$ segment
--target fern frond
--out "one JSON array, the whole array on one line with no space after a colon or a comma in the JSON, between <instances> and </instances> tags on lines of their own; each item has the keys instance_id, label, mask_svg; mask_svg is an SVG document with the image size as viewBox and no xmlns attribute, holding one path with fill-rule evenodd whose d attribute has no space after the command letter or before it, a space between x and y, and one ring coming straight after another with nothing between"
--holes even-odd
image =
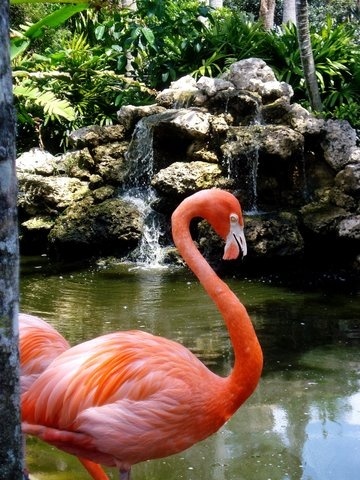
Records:
<instances>
[{"instance_id":1,"label":"fern frond","mask_svg":"<svg viewBox=\"0 0 360 480\"><path fill-rule=\"evenodd\" d=\"M27 101L30 101L44 110L45 116L45 123L51 119L62 117L63 118L69 121L74 121L76 117L75 110L67 100L57 98L51 91L41 91L36 87L31 86L15 85L13 91L15 96L22 97Z\"/></svg>"}]
</instances>

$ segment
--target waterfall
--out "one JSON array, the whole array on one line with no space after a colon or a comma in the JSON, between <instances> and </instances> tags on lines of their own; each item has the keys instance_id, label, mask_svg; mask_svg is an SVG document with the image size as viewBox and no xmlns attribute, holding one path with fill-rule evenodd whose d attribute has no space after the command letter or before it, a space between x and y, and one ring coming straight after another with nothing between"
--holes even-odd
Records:
<instances>
[{"instance_id":1,"label":"waterfall","mask_svg":"<svg viewBox=\"0 0 360 480\"><path fill-rule=\"evenodd\" d=\"M248 163L247 183L248 197L248 204L246 213L250 214L254 214L258 212L257 199L257 180L259 161L259 149L257 148L251 152L247 153Z\"/></svg>"},{"instance_id":2,"label":"waterfall","mask_svg":"<svg viewBox=\"0 0 360 480\"><path fill-rule=\"evenodd\" d=\"M152 116L141 119L138 123L134 130L130 144L126 155L126 159L129 165L127 184L128 188L137 187L144 187L144 189L149 188L154 169L153 140L153 134L154 122L150 120Z\"/></svg>"},{"instance_id":3,"label":"waterfall","mask_svg":"<svg viewBox=\"0 0 360 480\"><path fill-rule=\"evenodd\" d=\"M259 161L259 148L255 147L254 149L241 154L237 153L233 155L228 151L224 156L225 163L225 167L227 171L227 178L234 180L235 184L235 188L239 190L244 198L243 202L245 207L246 214L253 214L258 213L257 196L257 180Z\"/></svg>"},{"instance_id":4,"label":"waterfall","mask_svg":"<svg viewBox=\"0 0 360 480\"><path fill-rule=\"evenodd\" d=\"M163 250L160 244L160 239L162 235L160 215L151 207L152 202L156 199L156 194L150 183L154 170L153 139L153 130L155 123L153 116L142 118L136 125L126 156L129 166L126 185L121 196L125 200L134 204L142 216L143 220L143 230L142 237L138 246L130 255L128 259L138 265L148 268L162 266L163 254Z\"/></svg>"},{"instance_id":5,"label":"waterfall","mask_svg":"<svg viewBox=\"0 0 360 480\"><path fill-rule=\"evenodd\" d=\"M151 268L156 268L161 267L164 255L164 251L160 244L160 240L162 235L160 218L159 214L152 209L151 204L155 199L156 195L153 189L148 185L143 187L133 187L126 191L122 196L123 199L134 204L142 216L143 220L143 228L142 237L138 246L130 255L128 259L140 266Z\"/></svg>"}]
</instances>

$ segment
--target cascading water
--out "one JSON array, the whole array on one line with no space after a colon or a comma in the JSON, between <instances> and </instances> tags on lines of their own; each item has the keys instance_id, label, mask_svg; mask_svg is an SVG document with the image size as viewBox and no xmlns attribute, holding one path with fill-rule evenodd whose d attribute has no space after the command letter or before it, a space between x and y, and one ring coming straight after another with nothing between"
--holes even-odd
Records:
<instances>
[{"instance_id":1,"label":"cascading water","mask_svg":"<svg viewBox=\"0 0 360 480\"><path fill-rule=\"evenodd\" d=\"M151 187L134 187L127 190L122 196L123 199L134 204L142 216L143 220L143 228L142 237L138 246L130 255L128 259L140 266L149 267L158 267L162 266L164 251L160 244L160 240L162 235L161 228L161 223L159 214L152 209L151 204L157 196Z\"/></svg>"},{"instance_id":2,"label":"cascading water","mask_svg":"<svg viewBox=\"0 0 360 480\"><path fill-rule=\"evenodd\" d=\"M227 170L227 177L235 181L235 187L242 191L246 200L244 201L246 214L254 214L259 213L257 202L257 180L259 161L259 148L254 148L254 149L242 154L231 155L229 151L225 156L224 154L225 167Z\"/></svg>"},{"instance_id":3,"label":"cascading water","mask_svg":"<svg viewBox=\"0 0 360 480\"><path fill-rule=\"evenodd\" d=\"M248 190L248 207L247 214L254 214L258 213L257 196L257 181L259 161L259 149L257 148L251 152L247 155L248 159L248 172L247 176Z\"/></svg>"},{"instance_id":4,"label":"cascading water","mask_svg":"<svg viewBox=\"0 0 360 480\"><path fill-rule=\"evenodd\" d=\"M126 157L129 165L128 175L126 185L122 194L123 199L134 204L143 217L143 232L141 240L138 247L131 254L129 259L137 264L148 268L162 266L163 255L163 250L160 244L160 239L162 235L160 215L152 209L151 204L156 198L156 194L150 183L154 169L153 138L154 116L150 116L142 119L137 123Z\"/></svg>"},{"instance_id":5,"label":"cascading water","mask_svg":"<svg viewBox=\"0 0 360 480\"><path fill-rule=\"evenodd\" d=\"M154 168L153 141L153 134L154 122L151 121L153 116L142 118L139 122L138 122L134 130L132 137L126 156L129 167L127 178L127 183L130 188L135 187L139 188L141 187L145 188L149 187Z\"/></svg>"}]
</instances>

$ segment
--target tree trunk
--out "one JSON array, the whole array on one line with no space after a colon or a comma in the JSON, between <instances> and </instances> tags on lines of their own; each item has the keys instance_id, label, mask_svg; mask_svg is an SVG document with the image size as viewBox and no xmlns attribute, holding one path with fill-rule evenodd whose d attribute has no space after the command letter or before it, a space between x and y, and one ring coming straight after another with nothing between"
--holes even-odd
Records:
<instances>
[{"instance_id":1,"label":"tree trunk","mask_svg":"<svg viewBox=\"0 0 360 480\"><path fill-rule=\"evenodd\" d=\"M18 350L18 247L17 214L16 204L17 200L17 187L15 165L15 116L13 107L12 82L9 53L9 7L8 0L1 0L0 5L0 220L0 370L0 480L23 480L23 463L22 440L20 416L19 359Z\"/></svg>"},{"instance_id":2,"label":"tree trunk","mask_svg":"<svg viewBox=\"0 0 360 480\"><path fill-rule=\"evenodd\" d=\"M121 0L121 7L124 8L126 8L135 11L137 10L137 5L136 0Z\"/></svg>"},{"instance_id":3,"label":"tree trunk","mask_svg":"<svg viewBox=\"0 0 360 480\"><path fill-rule=\"evenodd\" d=\"M223 6L223 0L210 0L209 2L209 6L212 8L216 9L218 8L222 8Z\"/></svg>"},{"instance_id":4,"label":"tree trunk","mask_svg":"<svg viewBox=\"0 0 360 480\"><path fill-rule=\"evenodd\" d=\"M275 0L261 0L260 3L259 18L262 22L266 30L270 30L273 28L274 24L275 4Z\"/></svg>"},{"instance_id":5,"label":"tree trunk","mask_svg":"<svg viewBox=\"0 0 360 480\"><path fill-rule=\"evenodd\" d=\"M282 23L285 24L290 22L296 25L296 15L295 0L284 0L283 5L283 12Z\"/></svg>"},{"instance_id":6,"label":"tree trunk","mask_svg":"<svg viewBox=\"0 0 360 480\"><path fill-rule=\"evenodd\" d=\"M308 5L307 0L296 0L296 14L298 38L301 60L305 82L310 102L311 108L315 111L321 112L322 108L322 104L319 91L316 75L314 59L311 44L308 14Z\"/></svg>"}]
</instances>

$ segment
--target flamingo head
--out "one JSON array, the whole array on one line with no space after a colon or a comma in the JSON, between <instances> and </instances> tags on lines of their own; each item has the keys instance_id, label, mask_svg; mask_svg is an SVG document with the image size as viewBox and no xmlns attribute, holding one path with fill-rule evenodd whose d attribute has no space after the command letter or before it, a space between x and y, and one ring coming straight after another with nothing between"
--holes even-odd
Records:
<instances>
[{"instance_id":1,"label":"flamingo head","mask_svg":"<svg viewBox=\"0 0 360 480\"><path fill-rule=\"evenodd\" d=\"M247 253L247 246L245 237L243 224L240 223L240 218L242 221L242 217L239 217L237 213L231 213L229 216L229 221L230 225L228 234L225 241L226 241L224 251L223 259L229 260L238 258L241 250L243 258Z\"/></svg>"},{"instance_id":2,"label":"flamingo head","mask_svg":"<svg viewBox=\"0 0 360 480\"><path fill-rule=\"evenodd\" d=\"M225 246L223 259L229 260L238 258L240 254L244 257L247 253L247 246L244 231L244 223L241 206L235 196L228 192L218 189L210 189L198 193L207 197L207 206L204 210L204 216L209 222L217 233L225 240Z\"/></svg>"}]
</instances>

